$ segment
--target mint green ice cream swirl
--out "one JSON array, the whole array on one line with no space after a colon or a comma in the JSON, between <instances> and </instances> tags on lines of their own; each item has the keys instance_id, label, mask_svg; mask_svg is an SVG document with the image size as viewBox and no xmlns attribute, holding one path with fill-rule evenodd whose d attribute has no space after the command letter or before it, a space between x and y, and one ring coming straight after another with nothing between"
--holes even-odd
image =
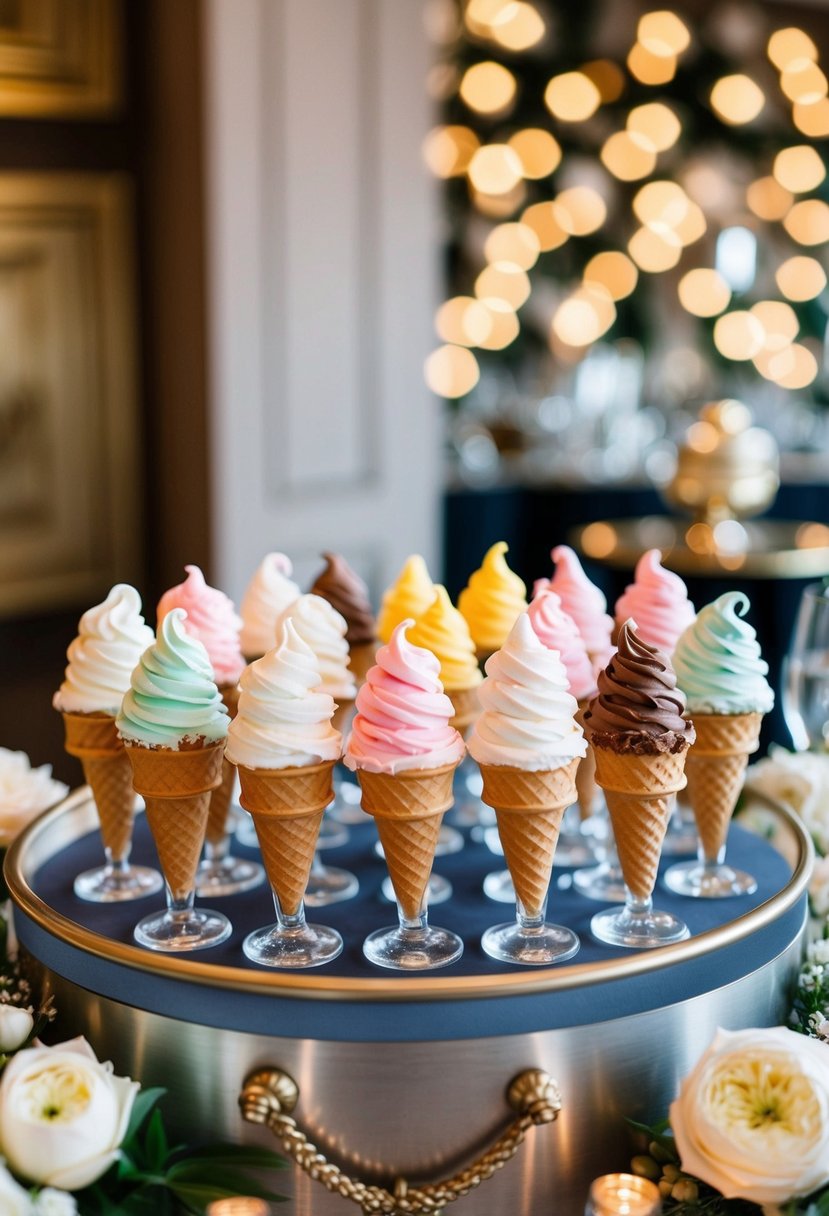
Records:
<instances>
[{"instance_id":1,"label":"mint green ice cream swirl","mask_svg":"<svg viewBox=\"0 0 829 1216\"><path fill-rule=\"evenodd\" d=\"M145 650L131 676L130 689L124 697L116 723L119 734L128 742L178 749L182 742L203 739L210 743L225 739L228 727L228 714L214 680L212 666L204 645L185 630L186 611L177 608L170 611L161 622L156 641Z\"/></svg>"},{"instance_id":2,"label":"mint green ice cream swirl","mask_svg":"<svg viewBox=\"0 0 829 1216\"><path fill-rule=\"evenodd\" d=\"M774 702L774 693L767 681L768 665L762 658L755 631L743 618L749 609L749 599L743 592L733 591L724 594L703 608L678 639L673 659L678 686L685 693L689 713L733 714L770 711Z\"/></svg>"}]
</instances>

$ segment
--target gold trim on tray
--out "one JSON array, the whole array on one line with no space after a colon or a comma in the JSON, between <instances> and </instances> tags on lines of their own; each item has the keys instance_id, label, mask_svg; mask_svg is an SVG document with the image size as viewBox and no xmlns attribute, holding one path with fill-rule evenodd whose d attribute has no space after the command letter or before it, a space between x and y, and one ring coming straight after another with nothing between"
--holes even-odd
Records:
<instances>
[{"instance_id":1,"label":"gold trim on tray","mask_svg":"<svg viewBox=\"0 0 829 1216\"><path fill-rule=\"evenodd\" d=\"M736 943L778 919L795 904L807 888L814 855L812 841L796 814L751 790L751 799L778 814L796 839L800 852L791 878L786 887L754 909L725 924L682 942L598 963L574 964L493 975L465 976L352 978L303 973L269 972L225 966L146 951L137 946L111 941L55 911L36 894L29 881L43 863L84 835L97 829L97 816L89 788L84 786L34 821L12 844L5 860L5 877L13 900L23 914L51 936L102 959L151 974L214 987L287 998L348 1001L416 1001L477 999L527 995L564 990L627 978L682 963Z\"/></svg>"}]
</instances>

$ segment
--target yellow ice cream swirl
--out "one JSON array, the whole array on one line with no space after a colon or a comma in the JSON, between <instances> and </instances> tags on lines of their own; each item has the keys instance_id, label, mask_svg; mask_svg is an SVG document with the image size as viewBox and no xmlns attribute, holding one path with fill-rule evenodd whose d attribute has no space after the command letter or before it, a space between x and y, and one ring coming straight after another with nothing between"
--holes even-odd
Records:
<instances>
[{"instance_id":1,"label":"yellow ice cream swirl","mask_svg":"<svg viewBox=\"0 0 829 1216\"><path fill-rule=\"evenodd\" d=\"M377 622L377 632L381 642L388 643L395 628L403 620L410 618L417 620L429 607L434 597L434 587L424 559L419 555L412 555L407 560L396 581L383 595Z\"/></svg>"},{"instance_id":2,"label":"yellow ice cream swirl","mask_svg":"<svg viewBox=\"0 0 829 1216\"><path fill-rule=\"evenodd\" d=\"M509 546L503 541L495 544L488 550L481 566L470 578L467 586L460 594L458 606L469 627L472 638L479 652L492 653L503 645L517 618L527 607L525 583L508 567L504 556Z\"/></svg>"},{"instance_id":3,"label":"yellow ice cream swirl","mask_svg":"<svg viewBox=\"0 0 829 1216\"><path fill-rule=\"evenodd\" d=\"M408 632L409 641L432 652L440 661L440 678L445 690L449 692L469 689L477 686L483 678L477 663L475 646L465 619L452 604L447 592L442 585L434 585L435 597L431 605Z\"/></svg>"}]
</instances>

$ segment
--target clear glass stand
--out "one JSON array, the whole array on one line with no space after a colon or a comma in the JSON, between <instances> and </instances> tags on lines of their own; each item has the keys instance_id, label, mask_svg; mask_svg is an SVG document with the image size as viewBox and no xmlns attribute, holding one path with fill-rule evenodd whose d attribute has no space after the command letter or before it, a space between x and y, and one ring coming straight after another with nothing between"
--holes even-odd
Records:
<instances>
[{"instance_id":1,"label":"clear glass stand","mask_svg":"<svg viewBox=\"0 0 829 1216\"><path fill-rule=\"evenodd\" d=\"M757 888L757 881L750 874L733 868L725 863L725 845L714 860L706 859L700 848L698 859L676 864L668 869L663 876L664 885L676 894L693 898L726 898L752 894Z\"/></svg>"},{"instance_id":2,"label":"clear glass stand","mask_svg":"<svg viewBox=\"0 0 829 1216\"><path fill-rule=\"evenodd\" d=\"M556 848L556 865L561 868L588 866L599 861L603 852L597 845L594 836L582 833L582 822L578 805L574 804L565 811Z\"/></svg>"},{"instance_id":3,"label":"clear glass stand","mask_svg":"<svg viewBox=\"0 0 829 1216\"><path fill-rule=\"evenodd\" d=\"M511 874L507 868L489 873L484 878L483 889L488 898L496 902L515 904L516 896ZM484 842L493 854L503 857L504 853L497 827L492 827L484 830L483 835Z\"/></svg>"},{"instance_id":4,"label":"clear glass stand","mask_svg":"<svg viewBox=\"0 0 829 1216\"><path fill-rule=\"evenodd\" d=\"M356 875L346 869L327 866L321 860L316 850L305 892L305 902L307 906L320 907L354 898L359 890L359 881Z\"/></svg>"},{"instance_id":5,"label":"clear glass stand","mask_svg":"<svg viewBox=\"0 0 829 1216\"><path fill-rule=\"evenodd\" d=\"M323 965L337 958L343 949L343 941L339 933L328 927L306 923L303 902L295 914L287 915L281 909L278 897L274 893L273 897L277 920L276 924L255 930L245 938L242 949L246 957L259 965L267 967L291 969L311 968Z\"/></svg>"},{"instance_id":6,"label":"clear glass stand","mask_svg":"<svg viewBox=\"0 0 829 1216\"><path fill-rule=\"evenodd\" d=\"M608 835L605 860L596 866L575 871L572 876L573 885L578 892L591 900L613 903L626 900L626 892L624 880L611 828Z\"/></svg>"},{"instance_id":7,"label":"clear glass stand","mask_svg":"<svg viewBox=\"0 0 829 1216\"><path fill-rule=\"evenodd\" d=\"M663 856L672 856L693 855L697 852L698 835L692 810L675 798L673 810L669 817L666 831L661 850Z\"/></svg>"},{"instance_id":8,"label":"clear glass stand","mask_svg":"<svg viewBox=\"0 0 829 1216\"><path fill-rule=\"evenodd\" d=\"M375 931L366 938L363 945L363 952L368 961L378 966L390 969L406 971L419 971L444 967L458 960L463 952L463 942L457 935L448 930L428 925L426 907L415 920L407 920L398 904L399 925Z\"/></svg>"},{"instance_id":9,"label":"clear glass stand","mask_svg":"<svg viewBox=\"0 0 829 1216\"><path fill-rule=\"evenodd\" d=\"M129 865L129 850L120 860L114 861L110 848L105 848L106 863L102 866L83 872L74 879L73 889L76 896L85 901L96 903L123 902L140 899L158 892L165 885L162 876L155 868Z\"/></svg>"},{"instance_id":10,"label":"clear glass stand","mask_svg":"<svg viewBox=\"0 0 829 1216\"><path fill-rule=\"evenodd\" d=\"M609 945L636 949L653 948L685 940L690 935L687 926L679 919L668 913L653 909L652 898L639 899L628 890L625 905L604 910L594 915L590 923L591 933L596 940Z\"/></svg>"},{"instance_id":11,"label":"clear glass stand","mask_svg":"<svg viewBox=\"0 0 829 1216\"><path fill-rule=\"evenodd\" d=\"M509 963L532 966L543 966L573 958L580 948L580 941L576 934L566 927L546 922L546 899L540 913L533 917L528 916L522 907L520 901L516 901L516 920L509 924L503 924L492 927L485 932L481 940L481 945L486 954L497 960Z\"/></svg>"},{"instance_id":12,"label":"clear glass stand","mask_svg":"<svg viewBox=\"0 0 829 1216\"><path fill-rule=\"evenodd\" d=\"M264 882L265 872L262 866L253 861L233 856L230 852L231 838L229 834L216 843L205 841L204 850L205 856L198 868L196 878L196 893L201 897L223 897L254 888Z\"/></svg>"},{"instance_id":13,"label":"clear glass stand","mask_svg":"<svg viewBox=\"0 0 829 1216\"><path fill-rule=\"evenodd\" d=\"M222 913L193 907L195 891L176 901L167 886L168 907L163 911L151 914L141 920L134 929L134 938L141 945L151 950L163 952L180 952L197 950L215 946L226 940L232 931L231 922Z\"/></svg>"},{"instance_id":14,"label":"clear glass stand","mask_svg":"<svg viewBox=\"0 0 829 1216\"><path fill-rule=\"evenodd\" d=\"M444 876L431 872L427 887L427 902L429 906L434 906L447 901L453 895L453 888L451 882ZM396 898L391 878L387 876L383 881L381 887L382 895L391 903L396 903Z\"/></svg>"}]
</instances>

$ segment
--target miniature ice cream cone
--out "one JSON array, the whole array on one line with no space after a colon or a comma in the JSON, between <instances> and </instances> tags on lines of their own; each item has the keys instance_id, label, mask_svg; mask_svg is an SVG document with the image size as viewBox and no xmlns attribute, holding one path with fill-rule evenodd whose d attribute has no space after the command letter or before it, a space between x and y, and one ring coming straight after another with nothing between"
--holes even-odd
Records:
<instances>
[{"instance_id":1,"label":"miniature ice cream cone","mask_svg":"<svg viewBox=\"0 0 829 1216\"><path fill-rule=\"evenodd\" d=\"M324 597L314 594L301 595L288 607L277 623L276 640L280 640L285 621L290 620L298 635L314 654L319 672L319 690L333 698L337 707L332 724L335 730L341 730L357 694L357 684L350 666L349 648L346 638L348 626L346 620Z\"/></svg>"},{"instance_id":2,"label":"miniature ice cream cone","mask_svg":"<svg viewBox=\"0 0 829 1216\"><path fill-rule=\"evenodd\" d=\"M250 768L240 765L241 805L252 815L267 875L284 913L293 917L298 911L306 889L324 811L334 797L331 776L335 761L330 760L319 764L274 769Z\"/></svg>"},{"instance_id":3,"label":"miniature ice cream cone","mask_svg":"<svg viewBox=\"0 0 829 1216\"><path fill-rule=\"evenodd\" d=\"M279 644L244 671L240 683L241 692L237 715L229 727L227 757L238 768L241 786L241 804L252 815L267 874L283 914L293 918L301 908L324 810L333 799L332 770L341 753L342 736L330 725L335 706L331 696L321 690L318 658L300 635L293 618L281 623Z\"/></svg>"},{"instance_id":4,"label":"miniature ice cream cone","mask_svg":"<svg viewBox=\"0 0 829 1216\"><path fill-rule=\"evenodd\" d=\"M649 898L654 889L662 846L673 804L673 795L685 785L684 770L687 752L638 755L634 753L617 754L605 748L595 748L597 782L603 790L610 815L625 884L635 897L642 900Z\"/></svg>"},{"instance_id":5,"label":"miniature ice cream cone","mask_svg":"<svg viewBox=\"0 0 829 1216\"><path fill-rule=\"evenodd\" d=\"M592 747L588 744L587 751L576 772L576 791L581 821L585 821L593 815L595 809L599 788L596 779L596 762ZM579 711L576 719L583 725L583 716L589 704L589 700L579 701Z\"/></svg>"},{"instance_id":6,"label":"miniature ice cream cone","mask_svg":"<svg viewBox=\"0 0 829 1216\"><path fill-rule=\"evenodd\" d=\"M358 777L361 788L363 809L374 817L395 895L406 918L415 921L422 911L443 814L453 804L452 783L457 762L430 769L408 769L394 775L358 769Z\"/></svg>"},{"instance_id":7,"label":"miniature ice cream cone","mask_svg":"<svg viewBox=\"0 0 829 1216\"><path fill-rule=\"evenodd\" d=\"M634 580L619 598L615 607L615 622L617 634L623 623L630 618L635 620L639 638L672 658L679 636L695 619L695 610L688 597L687 589L681 577L661 566L661 552L657 549L650 549L642 555L636 565Z\"/></svg>"},{"instance_id":8,"label":"miniature ice cream cone","mask_svg":"<svg viewBox=\"0 0 829 1216\"><path fill-rule=\"evenodd\" d=\"M292 564L289 558L281 553L269 553L263 560L248 584L240 606L242 625L240 640L243 655L248 662L253 662L272 649L275 643L274 631L279 617L301 594L299 586L291 579Z\"/></svg>"},{"instance_id":9,"label":"miniature ice cream cone","mask_svg":"<svg viewBox=\"0 0 829 1216\"><path fill-rule=\"evenodd\" d=\"M426 611L434 597L434 587L425 561L422 556L416 554L408 558L394 583L383 593L377 621L377 635L381 642L388 644L395 629L403 620L416 619Z\"/></svg>"},{"instance_id":10,"label":"miniature ice cream cone","mask_svg":"<svg viewBox=\"0 0 829 1216\"><path fill-rule=\"evenodd\" d=\"M654 887L662 845L675 794L685 786L684 767L694 735L693 724L684 717L685 703L668 656L641 640L631 619L620 627L618 650L599 677L598 694L584 714L584 730L594 750L597 783L605 793L625 883L636 900L649 900Z\"/></svg>"},{"instance_id":11,"label":"miniature ice cream cone","mask_svg":"<svg viewBox=\"0 0 829 1216\"><path fill-rule=\"evenodd\" d=\"M113 862L121 863L128 857L132 836L135 801L130 764L115 725L116 714L130 685L130 677L143 652L154 640L153 632L141 617L141 602L137 590L126 584L116 584L102 603L84 613L80 621L78 634L69 647L65 679L53 699L54 707L61 711L64 722L66 751L81 761L85 778L92 791L99 814L103 844Z\"/></svg>"},{"instance_id":12,"label":"miniature ice cream cone","mask_svg":"<svg viewBox=\"0 0 829 1216\"><path fill-rule=\"evenodd\" d=\"M702 608L694 623L678 639L674 661L679 684L687 698L697 732L686 766L688 782L687 799L693 809L705 862L716 862L724 844L731 816L741 788L749 755L757 750L762 717L773 707L774 694L766 679L768 667L761 655L754 628L744 619L750 605L742 592L729 592Z\"/></svg>"},{"instance_id":13,"label":"miniature ice cream cone","mask_svg":"<svg viewBox=\"0 0 829 1216\"><path fill-rule=\"evenodd\" d=\"M229 816L237 779L236 768L224 757L220 784L211 793L205 838L206 842L214 846L219 846L227 834ZM219 690L231 721L236 716L239 694L238 684L219 685Z\"/></svg>"},{"instance_id":14,"label":"miniature ice cream cone","mask_svg":"<svg viewBox=\"0 0 829 1216\"><path fill-rule=\"evenodd\" d=\"M72 714L63 713L66 738L65 746L68 753L80 759L86 782L91 788L99 816L102 842L114 862L119 862L127 856L131 845L135 807L135 793L132 782L132 770L123 743L117 735L114 716L101 713Z\"/></svg>"},{"instance_id":15,"label":"miniature ice cream cone","mask_svg":"<svg viewBox=\"0 0 829 1216\"><path fill-rule=\"evenodd\" d=\"M614 626L613 618L606 612L607 602L604 593L587 576L575 551L566 545L558 545L550 553L555 566L552 580L537 580L534 589L534 598L538 597L541 588L546 587L558 595L562 610L574 623L583 641L595 676L605 667L613 652L611 636Z\"/></svg>"},{"instance_id":16,"label":"miniature ice cream cone","mask_svg":"<svg viewBox=\"0 0 829 1216\"><path fill-rule=\"evenodd\" d=\"M390 642L378 651L377 662L357 696L357 711L343 761L356 772L361 788L363 809L374 817L401 913L407 921L416 921L425 910L425 897L443 814L452 804L452 783L455 770L464 753L463 741L449 723L454 710L440 683L439 661L431 651L412 644L406 634L414 622L405 619L393 631Z\"/></svg>"},{"instance_id":17,"label":"miniature ice cream cone","mask_svg":"<svg viewBox=\"0 0 829 1216\"><path fill-rule=\"evenodd\" d=\"M763 714L759 713L720 715L695 713L696 740L689 753L686 764L688 802L693 810L704 858L709 861L715 861L724 845L731 817L742 786L749 755L757 750Z\"/></svg>"},{"instance_id":18,"label":"miniature ice cream cone","mask_svg":"<svg viewBox=\"0 0 829 1216\"><path fill-rule=\"evenodd\" d=\"M183 900L194 890L198 865L206 829L211 792L220 784L224 746L223 740L216 743L183 743L178 750L162 747L149 747L127 742L126 749L132 767L134 789L144 797L147 815L163 873L174 900Z\"/></svg>"},{"instance_id":19,"label":"miniature ice cream cone","mask_svg":"<svg viewBox=\"0 0 829 1216\"><path fill-rule=\"evenodd\" d=\"M564 812L575 800L575 781L580 762L577 758L564 767L546 771L529 771L507 766L481 764L483 800L495 810L500 838L517 897L529 917L540 917L548 892L555 851Z\"/></svg>"}]
</instances>

